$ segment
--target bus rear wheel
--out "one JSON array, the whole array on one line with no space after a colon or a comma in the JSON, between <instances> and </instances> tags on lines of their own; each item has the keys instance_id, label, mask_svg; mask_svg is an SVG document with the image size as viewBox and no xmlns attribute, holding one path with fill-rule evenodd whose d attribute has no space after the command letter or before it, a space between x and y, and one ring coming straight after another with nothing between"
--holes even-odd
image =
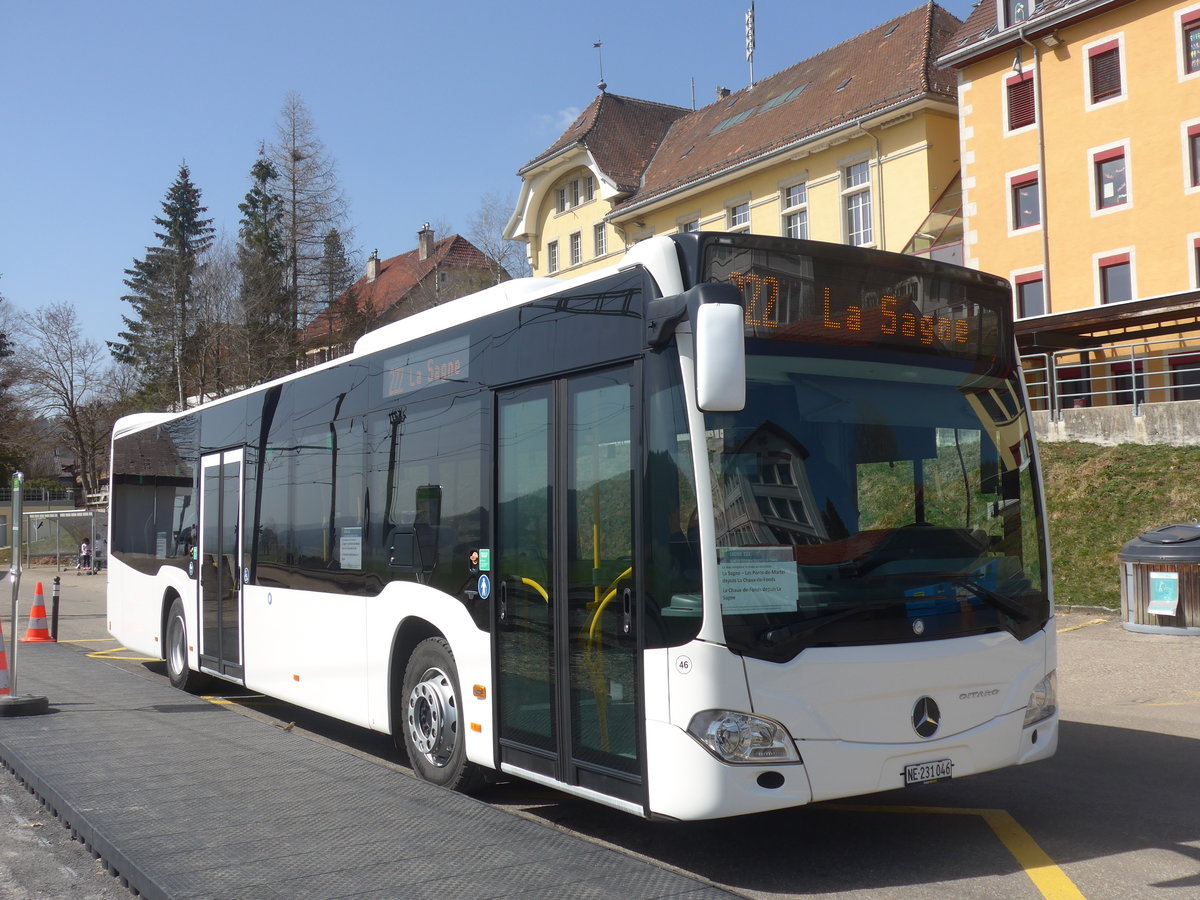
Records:
<instances>
[{"instance_id":1,"label":"bus rear wheel","mask_svg":"<svg viewBox=\"0 0 1200 900\"><path fill-rule=\"evenodd\" d=\"M480 769L466 760L464 731L465 725L456 667L448 643L439 636L423 640L415 649L406 666L402 690L403 703L400 717L405 749L415 773L424 780L454 790L466 792L477 788L483 781Z\"/></svg>"},{"instance_id":2,"label":"bus rear wheel","mask_svg":"<svg viewBox=\"0 0 1200 900\"><path fill-rule=\"evenodd\" d=\"M186 622L182 600L177 595L173 600L167 617L165 644L166 666L170 682L175 688L191 693L197 693L203 688L207 680L203 675L190 669L188 665L188 643Z\"/></svg>"}]
</instances>

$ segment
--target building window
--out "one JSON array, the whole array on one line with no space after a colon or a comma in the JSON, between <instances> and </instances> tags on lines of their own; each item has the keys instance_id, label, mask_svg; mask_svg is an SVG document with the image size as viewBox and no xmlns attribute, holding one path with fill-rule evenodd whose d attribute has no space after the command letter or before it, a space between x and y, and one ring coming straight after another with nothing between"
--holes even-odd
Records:
<instances>
[{"instance_id":1,"label":"building window","mask_svg":"<svg viewBox=\"0 0 1200 900\"><path fill-rule=\"evenodd\" d=\"M698 232L700 229L700 223L698 218L692 218L678 223L677 230L680 233L687 233Z\"/></svg>"},{"instance_id":2,"label":"building window","mask_svg":"<svg viewBox=\"0 0 1200 900\"><path fill-rule=\"evenodd\" d=\"M1017 230L1040 225L1040 188L1037 171L1011 177L1010 184L1012 216L1012 229Z\"/></svg>"},{"instance_id":3,"label":"building window","mask_svg":"<svg viewBox=\"0 0 1200 900\"><path fill-rule=\"evenodd\" d=\"M1033 71L1009 78L1006 83L1007 93L1008 130L1012 131L1032 125L1036 122L1036 106L1033 76Z\"/></svg>"},{"instance_id":4,"label":"building window","mask_svg":"<svg viewBox=\"0 0 1200 900\"><path fill-rule=\"evenodd\" d=\"M1192 187L1200 187L1200 124L1188 126L1186 134L1186 150L1189 176L1188 185Z\"/></svg>"},{"instance_id":5,"label":"building window","mask_svg":"<svg viewBox=\"0 0 1200 900\"><path fill-rule=\"evenodd\" d=\"M547 264L548 272L552 274L558 272L559 266L558 241L551 241L547 247Z\"/></svg>"},{"instance_id":6,"label":"building window","mask_svg":"<svg viewBox=\"0 0 1200 900\"><path fill-rule=\"evenodd\" d=\"M1200 237L1193 238L1192 255L1192 259L1194 278L1194 285L1200 289Z\"/></svg>"},{"instance_id":7,"label":"building window","mask_svg":"<svg viewBox=\"0 0 1200 900\"><path fill-rule=\"evenodd\" d=\"M1169 364L1174 400L1200 400L1200 356L1194 355L1174 355L1169 358Z\"/></svg>"},{"instance_id":8,"label":"building window","mask_svg":"<svg viewBox=\"0 0 1200 900\"><path fill-rule=\"evenodd\" d=\"M1010 27L1020 23L1028 19L1032 11L1033 5L1033 0L1004 0L1004 10L1005 16L1004 27Z\"/></svg>"},{"instance_id":9,"label":"building window","mask_svg":"<svg viewBox=\"0 0 1200 900\"><path fill-rule=\"evenodd\" d=\"M727 208L728 231L748 229L750 222L749 201L733 205Z\"/></svg>"},{"instance_id":10,"label":"building window","mask_svg":"<svg viewBox=\"0 0 1200 900\"><path fill-rule=\"evenodd\" d=\"M1098 260L1101 297L1102 304L1109 304L1127 301L1133 299L1131 259L1129 253L1123 253Z\"/></svg>"},{"instance_id":11,"label":"building window","mask_svg":"<svg viewBox=\"0 0 1200 900\"><path fill-rule=\"evenodd\" d=\"M594 227L594 256L601 257L607 253L607 243L606 226L602 223L597 223Z\"/></svg>"},{"instance_id":12,"label":"building window","mask_svg":"<svg viewBox=\"0 0 1200 900\"><path fill-rule=\"evenodd\" d=\"M1018 314L1021 318L1045 314L1044 282L1042 273L1038 272L1019 276L1015 279L1017 291Z\"/></svg>"},{"instance_id":13,"label":"building window","mask_svg":"<svg viewBox=\"0 0 1200 900\"><path fill-rule=\"evenodd\" d=\"M570 234L569 239L569 253L570 265L574 266L579 265L582 261L582 237L581 232L575 232Z\"/></svg>"},{"instance_id":14,"label":"building window","mask_svg":"<svg viewBox=\"0 0 1200 900\"><path fill-rule=\"evenodd\" d=\"M808 239L807 188L806 183L801 183L784 187L782 196L783 234L789 238Z\"/></svg>"},{"instance_id":15,"label":"building window","mask_svg":"<svg viewBox=\"0 0 1200 900\"><path fill-rule=\"evenodd\" d=\"M555 189L555 208L557 213L563 213L595 198L595 184L593 176L588 175L567 181Z\"/></svg>"},{"instance_id":16,"label":"building window","mask_svg":"<svg viewBox=\"0 0 1200 900\"><path fill-rule=\"evenodd\" d=\"M1095 209L1100 210L1108 209L1128 203L1128 183L1125 151L1122 147L1095 153L1092 158L1095 189Z\"/></svg>"},{"instance_id":17,"label":"building window","mask_svg":"<svg viewBox=\"0 0 1200 900\"><path fill-rule=\"evenodd\" d=\"M1119 96L1122 92L1121 62L1119 41L1112 40L1091 48L1088 52L1091 100L1093 104Z\"/></svg>"},{"instance_id":18,"label":"building window","mask_svg":"<svg viewBox=\"0 0 1200 900\"><path fill-rule=\"evenodd\" d=\"M1185 74L1200 73L1200 9L1182 15L1181 22L1183 46L1183 66Z\"/></svg>"},{"instance_id":19,"label":"building window","mask_svg":"<svg viewBox=\"0 0 1200 900\"><path fill-rule=\"evenodd\" d=\"M846 230L848 243L855 246L870 245L873 241L873 229L869 163L865 161L846 167L843 171L843 195L846 217Z\"/></svg>"}]
</instances>

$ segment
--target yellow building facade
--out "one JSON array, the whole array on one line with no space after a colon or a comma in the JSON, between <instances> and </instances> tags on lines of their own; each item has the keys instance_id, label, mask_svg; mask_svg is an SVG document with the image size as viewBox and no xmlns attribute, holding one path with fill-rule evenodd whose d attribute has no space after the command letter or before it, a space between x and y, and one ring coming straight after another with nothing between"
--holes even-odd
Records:
<instances>
[{"instance_id":1,"label":"yellow building facade","mask_svg":"<svg viewBox=\"0 0 1200 900\"><path fill-rule=\"evenodd\" d=\"M685 110L602 92L552 146L520 170L522 193L504 236L526 242L534 274L572 277L610 263L635 242L654 235L697 230L749 231L900 251L909 250L935 202L949 191L957 195L960 148L954 74L933 62L963 23L935 4L929 3L738 92L718 90L716 102L699 110ZM961 231L937 225L937 232L917 241L918 248L958 262Z\"/></svg>"},{"instance_id":2,"label":"yellow building facade","mask_svg":"<svg viewBox=\"0 0 1200 900\"><path fill-rule=\"evenodd\" d=\"M1008 277L1014 285L1018 332L1024 353L1044 358L1030 367L1047 369L1030 381L1051 380L1059 369L1056 403L1059 407L1200 398L1200 348L1192 337L1200 296L1200 191L1200 3L1163 0L1036 2L981 0L942 63L958 68L964 211L964 259L968 265Z\"/></svg>"}]
</instances>

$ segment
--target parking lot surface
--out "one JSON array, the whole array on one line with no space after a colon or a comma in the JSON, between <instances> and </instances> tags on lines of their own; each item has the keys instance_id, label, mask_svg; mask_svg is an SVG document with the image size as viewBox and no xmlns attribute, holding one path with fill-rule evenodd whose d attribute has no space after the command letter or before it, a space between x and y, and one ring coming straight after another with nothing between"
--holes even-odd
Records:
<instances>
[{"instance_id":1,"label":"parking lot surface","mask_svg":"<svg viewBox=\"0 0 1200 900\"><path fill-rule=\"evenodd\" d=\"M1048 762L925 787L735 820L695 823L653 823L520 783L495 786L479 802L411 780L388 754L386 739L271 701L231 695L206 701L170 689L159 667L124 652L103 631L103 579L64 574L59 645L21 645L22 689L35 688L50 697L51 715L0 724L0 758L27 778L60 819L68 818L106 865L147 895L164 897L701 896L872 898L1052 898L1200 897L1200 638L1128 633L1110 613L1061 609L1057 617L1062 734L1058 756ZM94 875L90 854L79 864L54 863L76 876ZM12 896L93 896L77 888ZM54 573L26 573L22 594L41 576L48 584Z\"/></svg>"}]
</instances>

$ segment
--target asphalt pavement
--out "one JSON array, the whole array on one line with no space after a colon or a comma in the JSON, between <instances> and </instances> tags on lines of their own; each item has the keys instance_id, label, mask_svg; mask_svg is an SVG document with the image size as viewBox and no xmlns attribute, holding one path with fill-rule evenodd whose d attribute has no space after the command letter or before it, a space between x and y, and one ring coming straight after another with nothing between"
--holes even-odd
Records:
<instances>
[{"instance_id":1,"label":"asphalt pavement","mask_svg":"<svg viewBox=\"0 0 1200 900\"><path fill-rule=\"evenodd\" d=\"M1200 896L1200 638L1126 632L1112 612L1084 609L1059 610L1059 689L1064 722L1059 755L1048 762L923 788L738 820L662 826L541 790L493 792L486 803L446 792L405 776L370 748L361 753L318 723L309 733L296 710L273 713L210 702L171 689L156 665L129 657L104 631L104 577L61 573L60 644L22 644L18 652L20 689L46 693L51 714L22 720L0 719L0 759L37 793L31 796L12 775L0 780L0 897L128 897L122 882L152 897L404 897L511 896L953 898ZM19 631L23 634L34 584L41 579L48 604L54 571L34 569L22 577ZM6 636L8 595L0 597Z\"/></svg>"}]
</instances>

